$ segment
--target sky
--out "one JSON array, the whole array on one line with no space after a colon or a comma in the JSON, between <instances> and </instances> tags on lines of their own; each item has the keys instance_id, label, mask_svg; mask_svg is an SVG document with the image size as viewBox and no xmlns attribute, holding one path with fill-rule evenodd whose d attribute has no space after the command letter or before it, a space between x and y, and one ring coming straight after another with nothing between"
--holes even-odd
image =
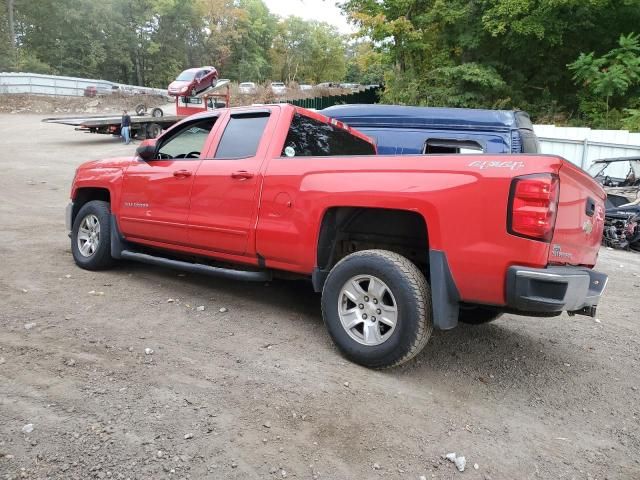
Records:
<instances>
[{"instance_id":1,"label":"sky","mask_svg":"<svg viewBox=\"0 0 640 480\"><path fill-rule=\"evenodd\" d=\"M335 26L343 33L353 33L356 29L349 24L339 8L335 6L337 0L263 0L271 12L283 17L294 15L302 18L306 20L315 20L328 23Z\"/></svg>"}]
</instances>

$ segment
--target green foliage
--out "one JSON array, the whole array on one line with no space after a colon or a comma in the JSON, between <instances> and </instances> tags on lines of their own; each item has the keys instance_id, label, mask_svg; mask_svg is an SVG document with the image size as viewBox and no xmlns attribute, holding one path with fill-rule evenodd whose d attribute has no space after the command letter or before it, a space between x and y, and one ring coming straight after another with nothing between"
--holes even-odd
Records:
<instances>
[{"instance_id":1,"label":"green foliage","mask_svg":"<svg viewBox=\"0 0 640 480\"><path fill-rule=\"evenodd\" d=\"M13 65L16 71L44 74L52 74L54 71L51 66L43 62L34 55L28 52L20 51L19 50L16 62Z\"/></svg>"},{"instance_id":2,"label":"green foliage","mask_svg":"<svg viewBox=\"0 0 640 480\"><path fill-rule=\"evenodd\" d=\"M352 22L359 27L358 39L347 38L327 24L293 17L281 19L271 14L262 0L17 0L6 0L0 11L0 70L23 70L108 79L119 82L164 87L183 69L200 65L215 65L223 77L241 81L279 80L304 82L347 81L365 84L385 82L383 101L404 104L526 109L535 117L612 128L627 126L637 129L640 89L640 37L632 33L640 24L639 0L345 0L340 3ZM12 47L8 16L10 3L14 5L16 49Z\"/></svg>"},{"instance_id":3,"label":"green foliage","mask_svg":"<svg viewBox=\"0 0 640 480\"><path fill-rule=\"evenodd\" d=\"M346 49L344 39L334 27L324 23L305 20L292 16L279 23L274 40L272 55L275 76L284 81L289 82L293 81L308 82L339 81L344 78L346 71Z\"/></svg>"},{"instance_id":4,"label":"green foliage","mask_svg":"<svg viewBox=\"0 0 640 480\"><path fill-rule=\"evenodd\" d=\"M269 52L272 45L277 22L277 18L271 14L261 0L243 0L238 3L242 13L239 19L238 29L246 33L234 39L231 57L227 75L240 81L248 79L255 81L264 81L271 77L272 68L269 56Z\"/></svg>"},{"instance_id":5,"label":"green foliage","mask_svg":"<svg viewBox=\"0 0 640 480\"><path fill-rule=\"evenodd\" d=\"M573 81L574 72L565 67L577 59L581 53L594 51L593 58L619 46L627 52L599 86L604 92L620 92L628 82L619 74L621 69L628 69L633 63L633 36L624 36L625 46L617 45L620 36L634 30L640 22L640 9L636 0L345 0L342 8L359 27L361 39L370 39L382 58L386 71L387 88L384 101L455 106L525 108L534 116L574 118L585 99ZM633 81L622 96L629 98L634 94ZM593 67L584 56L585 69Z\"/></svg>"},{"instance_id":6,"label":"green foliage","mask_svg":"<svg viewBox=\"0 0 640 480\"><path fill-rule=\"evenodd\" d=\"M587 54L581 53L577 59L568 65L569 70L574 72L573 80L585 90L581 94L580 110L592 125L601 125L604 116L604 127L609 128L610 124L616 126L620 125L621 114L616 110L615 118L611 119L610 104L612 99L617 100L619 105L623 104L627 100L623 97L633 88L640 84L640 43L639 36L632 33L628 35L621 35L618 42L618 46L599 58L592 52Z\"/></svg>"},{"instance_id":7,"label":"green foliage","mask_svg":"<svg viewBox=\"0 0 640 480\"><path fill-rule=\"evenodd\" d=\"M640 132L640 108L629 108L624 110L625 117L621 120L622 127L628 130L635 132Z\"/></svg>"},{"instance_id":8,"label":"green foliage","mask_svg":"<svg viewBox=\"0 0 640 480\"><path fill-rule=\"evenodd\" d=\"M345 80L350 83L360 83L364 85L379 84L383 83L386 71L384 55L375 49L371 43L366 41L351 44L347 46L347 60Z\"/></svg>"},{"instance_id":9,"label":"green foliage","mask_svg":"<svg viewBox=\"0 0 640 480\"><path fill-rule=\"evenodd\" d=\"M9 42L7 9L0 9L0 70L19 70L106 79L119 82L164 88L183 69L201 65L214 65L224 77L240 81L291 80L320 81L324 79L342 80L345 73L345 39L330 25L296 19L281 20L271 14L262 0L38 0L13 0L15 4L17 49L12 49Z\"/></svg>"},{"instance_id":10,"label":"green foliage","mask_svg":"<svg viewBox=\"0 0 640 480\"><path fill-rule=\"evenodd\" d=\"M619 40L619 46L601 57L596 57L594 52L587 54L581 53L576 61L568 65L569 70L574 71L573 79L576 83L580 83L596 96L609 97L625 94L631 86L636 85L640 80L640 47L639 36L632 33L626 36L622 34Z\"/></svg>"}]
</instances>

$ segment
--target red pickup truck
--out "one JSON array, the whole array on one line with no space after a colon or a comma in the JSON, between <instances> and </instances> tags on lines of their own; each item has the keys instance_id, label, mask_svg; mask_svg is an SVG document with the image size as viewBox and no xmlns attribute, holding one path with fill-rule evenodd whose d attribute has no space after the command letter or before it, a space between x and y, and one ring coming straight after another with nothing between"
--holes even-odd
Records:
<instances>
[{"instance_id":1,"label":"red pickup truck","mask_svg":"<svg viewBox=\"0 0 640 480\"><path fill-rule=\"evenodd\" d=\"M583 171L559 157L539 155L442 155L380 156L369 138L339 122L291 105L269 105L218 110L190 117L138 148L136 156L84 163L76 171L66 216L74 260L82 269L105 269L121 258L243 280L267 281L274 276L310 278L315 290L322 293L322 315L332 339L346 357L365 366L377 368L398 365L414 357L426 344L434 328L451 329L460 321L475 324L491 321L505 312L534 316L557 316L563 311L593 316L608 277L594 270L603 229L605 192Z\"/></svg>"}]
</instances>

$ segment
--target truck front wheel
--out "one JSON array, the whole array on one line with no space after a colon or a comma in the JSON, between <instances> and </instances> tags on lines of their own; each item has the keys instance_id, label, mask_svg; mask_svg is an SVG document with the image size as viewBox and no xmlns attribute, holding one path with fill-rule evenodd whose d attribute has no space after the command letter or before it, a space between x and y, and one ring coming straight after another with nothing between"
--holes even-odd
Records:
<instances>
[{"instance_id":1,"label":"truck front wheel","mask_svg":"<svg viewBox=\"0 0 640 480\"><path fill-rule=\"evenodd\" d=\"M384 250L364 250L347 256L335 265L326 280L322 294L323 318L331 337L344 356L354 362L370 368L382 368L396 366L406 362L419 353L426 344L432 333L431 302L430 288L422 272L406 258L396 253Z\"/></svg>"},{"instance_id":2,"label":"truck front wheel","mask_svg":"<svg viewBox=\"0 0 640 480\"><path fill-rule=\"evenodd\" d=\"M73 225L71 239L72 252L75 263L80 267L87 270L100 270L110 268L115 260L111 257L110 220L110 210L108 202L93 200L82 206L75 219Z\"/></svg>"}]
</instances>

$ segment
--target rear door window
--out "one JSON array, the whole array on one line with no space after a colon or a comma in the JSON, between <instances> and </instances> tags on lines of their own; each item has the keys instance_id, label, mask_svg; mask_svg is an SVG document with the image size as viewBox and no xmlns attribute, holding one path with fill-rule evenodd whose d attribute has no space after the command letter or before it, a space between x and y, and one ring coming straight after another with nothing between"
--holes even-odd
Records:
<instances>
[{"instance_id":1,"label":"rear door window","mask_svg":"<svg viewBox=\"0 0 640 480\"><path fill-rule=\"evenodd\" d=\"M368 142L351 134L347 131L330 124L324 123L306 116L296 113L293 118L281 155L286 157L303 156L331 156L354 155L375 155L375 147Z\"/></svg>"},{"instance_id":2,"label":"rear door window","mask_svg":"<svg viewBox=\"0 0 640 480\"><path fill-rule=\"evenodd\" d=\"M223 135L221 139L215 155L215 159L231 159L252 157L255 156L269 118L269 112L252 112L232 115L226 127Z\"/></svg>"}]
</instances>

